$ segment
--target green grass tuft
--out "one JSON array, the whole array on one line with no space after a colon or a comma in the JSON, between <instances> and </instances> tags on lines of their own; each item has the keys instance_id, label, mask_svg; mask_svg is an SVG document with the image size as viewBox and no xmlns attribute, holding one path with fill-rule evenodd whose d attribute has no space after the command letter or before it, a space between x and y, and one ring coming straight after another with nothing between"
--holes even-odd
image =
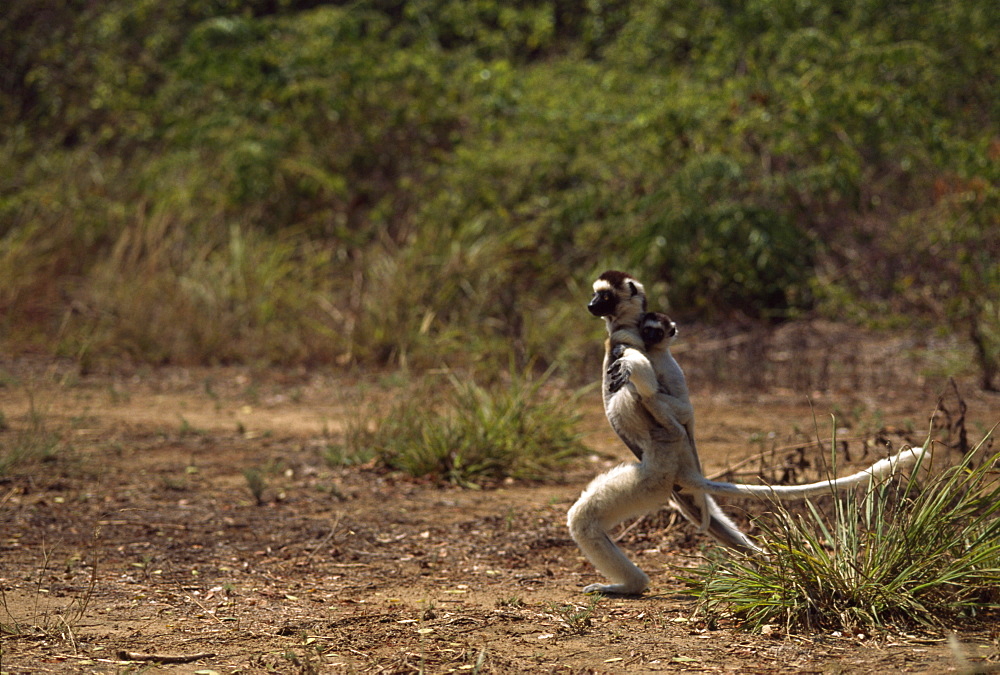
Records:
<instances>
[{"instance_id":1,"label":"green grass tuft","mask_svg":"<svg viewBox=\"0 0 1000 675\"><path fill-rule=\"evenodd\" d=\"M714 618L726 616L743 621L753 631L767 624L784 626L787 631L822 628L874 632L890 626L949 625L1000 608L1000 482L997 470L1000 454L990 456L981 463L985 440L958 465L949 467L920 484L915 470L907 481L889 480L875 484L864 495L838 497L831 516L826 516L811 502L803 515L794 515L778 504L775 521L758 520L770 555L762 561L728 557L696 570L688 580L691 593L700 596L699 612Z\"/></svg>"},{"instance_id":2,"label":"green grass tuft","mask_svg":"<svg viewBox=\"0 0 1000 675\"><path fill-rule=\"evenodd\" d=\"M512 381L486 387L449 373L447 387L441 395L429 389L396 403L373 431L361 421L353 423L346 435L345 456L372 456L385 466L418 477L433 477L466 487L476 487L485 482L494 482L509 477L517 479L548 479L569 460L584 453L585 449L574 429L578 416L570 411L573 399L561 401L545 394L541 389L549 375L534 379L527 375L514 377Z\"/></svg>"},{"instance_id":3,"label":"green grass tuft","mask_svg":"<svg viewBox=\"0 0 1000 675\"><path fill-rule=\"evenodd\" d=\"M54 457L60 449L61 443L58 435L47 427L44 416L36 409L33 397L29 395L30 406L25 425L21 427L14 426L1 411L0 414L0 477L10 474L17 468L48 460Z\"/></svg>"}]
</instances>

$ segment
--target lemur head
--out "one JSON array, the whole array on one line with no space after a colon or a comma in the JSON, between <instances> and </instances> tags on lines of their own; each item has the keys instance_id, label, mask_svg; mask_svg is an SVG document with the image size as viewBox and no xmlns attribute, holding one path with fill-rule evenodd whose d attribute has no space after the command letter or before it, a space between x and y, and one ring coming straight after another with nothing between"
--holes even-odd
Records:
<instances>
[{"instance_id":1,"label":"lemur head","mask_svg":"<svg viewBox=\"0 0 1000 675\"><path fill-rule=\"evenodd\" d=\"M594 294L588 305L588 310L595 316L617 321L634 317L637 324L640 316L646 311L646 296L643 285L625 272L610 270L601 274L593 284Z\"/></svg>"},{"instance_id":2,"label":"lemur head","mask_svg":"<svg viewBox=\"0 0 1000 675\"><path fill-rule=\"evenodd\" d=\"M667 347L677 335L676 325L667 314L656 312L649 312L643 318L640 325L640 334L647 351L659 346Z\"/></svg>"}]
</instances>

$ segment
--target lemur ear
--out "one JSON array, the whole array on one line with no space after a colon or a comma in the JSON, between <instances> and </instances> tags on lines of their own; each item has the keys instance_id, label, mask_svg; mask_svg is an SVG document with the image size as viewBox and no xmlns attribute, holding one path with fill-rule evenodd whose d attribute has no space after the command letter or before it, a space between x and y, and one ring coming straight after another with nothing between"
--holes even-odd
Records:
<instances>
[{"instance_id":1,"label":"lemur ear","mask_svg":"<svg viewBox=\"0 0 1000 675\"><path fill-rule=\"evenodd\" d=\"M676 324L674 322L670 322L668 334L669 337L674 337L676 336L678 331L677 330Z\"/></svg>"},{"instance_id":2,"label":"lemur ear","mask_svg":"<svg viewBox=\"0 0 1000 675\"><path fill-rule=\"evenodd\" d=\"M637 288L635 286L633 282L629 281L628 283L629 287L631 290L631 295L634 296L638 294Z\"/></svg>"}]
</instances>

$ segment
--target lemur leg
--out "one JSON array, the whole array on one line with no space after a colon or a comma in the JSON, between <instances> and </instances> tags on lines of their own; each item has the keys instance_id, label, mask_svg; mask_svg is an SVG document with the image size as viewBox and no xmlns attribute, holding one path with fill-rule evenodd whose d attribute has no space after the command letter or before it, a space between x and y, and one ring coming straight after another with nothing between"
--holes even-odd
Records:
<instances>
[{"instance_id":1,"label":"lemur leg","mask_svg":"<svg viewBox=\"0 0 1000 675\"><path fill-rule=\"evenodd\" d=\"M568 524L572 537L593 565L614 583L610 584L595 583L584 588L584 593L623 594L638 594L645 590L649 582L648 576L625 556L624 552L606 534L614 525L628 518L639 516L655 509L669 498L672 476L666 476L641 463L620 465L597 477L589 484L568 514Z\"/></svg>"}]
</instances>

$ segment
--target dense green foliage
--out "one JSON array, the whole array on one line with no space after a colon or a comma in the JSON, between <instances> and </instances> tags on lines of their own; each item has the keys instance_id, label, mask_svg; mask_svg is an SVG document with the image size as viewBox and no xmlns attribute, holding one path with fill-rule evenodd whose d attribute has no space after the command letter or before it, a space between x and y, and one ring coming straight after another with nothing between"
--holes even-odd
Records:
<instances>
[{"instance_id":1,"label":"dense green foliage","mask_svg":"<svg viewBox=\"0 0 1000 675\"><path fill-rule=\"evenodd\" d=\"M773 321L820 309L862 319L902 313L961 324L977 346L987 385L996 383L1000 347L998 206L1000 10L995 3L838 1L619 0L610 2L417 0L326 3L309 0L112 0L100 3L12 0L0 18L0 325L9 346L69 354L85 363L123 355L148 362L334 362L433 366L513 355L523 366L554 340L569 353L589 353L600 328L567 333L565 319L580 321L590 279L605 267L627 268L648 282L657 305L711 321L736 316Z\"/></svg>"}]
</instances>

